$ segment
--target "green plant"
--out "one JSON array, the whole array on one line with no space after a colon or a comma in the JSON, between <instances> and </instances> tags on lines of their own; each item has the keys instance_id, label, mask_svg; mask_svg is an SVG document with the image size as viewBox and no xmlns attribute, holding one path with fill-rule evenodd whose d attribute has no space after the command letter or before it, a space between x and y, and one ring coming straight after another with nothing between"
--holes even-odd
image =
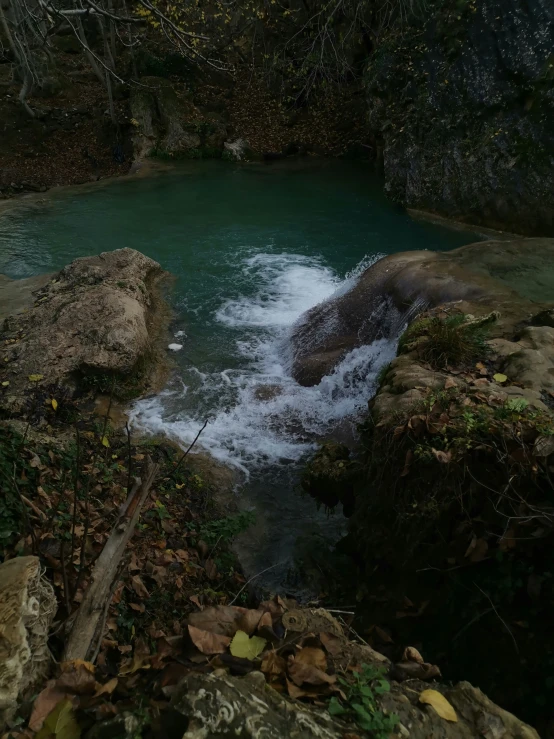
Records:
<instances>
[{"instance_id":1,"label":"green plant","mask_svg":"<svg viewBox=\"0 0 554 739\"><path fill-rule=\"evenodd\" d=\"M365 731L370 732L375 739L387 739L399 720L395 714L387 715L381 710L377 702L378 696L390 691L390 684L384 677L384 668L377 668L371 665L362 664L361 672L353 672L354 683L342 678L338 678L347 700L340 702L335 696L331 699L328 708L330 714L354 720L359 727Z\"/></svg>"},{"instance_id":2,"label":"green plant","mask_svg":"<svg viewBox=\"0 0 554 739\"><path fill-rule=\"evenodd\" d=\"M210 546L214 546L219 542L229 542L241 533L248 529L255 521L255 514L251 511L245 511L238 514L213 521L202 526L199 532L201 538Z\"/></svg>"},{"instance_id":3,"label":"green plant","mask_svg":"<svg viewBox=\"0 0 554 739\"><path fill-rule=\"evenodd\" d=\"M459 315L449 316L445 319L435 317L430 320L426 332L427 340L422 349L423 356L433 367L442 368L451 365L455 366L467 363L486 354L488 350L484 337L484 331L482 327L476 327L467 321L466 315Z\"/></svg>"}]
</instances>

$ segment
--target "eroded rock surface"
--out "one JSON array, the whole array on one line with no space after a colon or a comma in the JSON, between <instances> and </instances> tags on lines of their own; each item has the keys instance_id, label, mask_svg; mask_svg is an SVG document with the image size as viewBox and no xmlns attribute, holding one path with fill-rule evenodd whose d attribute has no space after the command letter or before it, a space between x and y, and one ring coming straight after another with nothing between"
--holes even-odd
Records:
<instances>
[{"instance_id":1,"label":"eroded rock surface","mask_svg":"<svg viewBox=\"0 0 554 739\"><path fill-rule=\"evenodd\" d=\"M28 556L9 560L0 566L0 730L16 708L18 699L30 688L38 683L46 674L50 664L50 655L47 644L48 634L57 606L53 590L50 584L41 578L40 563L37 557Z\"/></svg>"},{"instance_id":2,"label":"eroded rock surface","mask_svg":"<svg viewBox=\"0 0 554 739\"><path fill-rule=\"evenodd\" d=\"M34 304L28 311L5 319L2 332L4 344L2 381L9 383L1 401L7 408L32 381L44 385L61 382L73 385L81 373L127 376L136 369L137 363L148 358L153 349L154 342L149 330L163 312L156 296L156 284L164 274L156 262L134 250L127 248L78 259L66 267L45 286L34 294Z\"/></svg>"},{"instance_id":3,"label":"eroded rock surface","mask_svg":"<svg viewBox=\"0 0 554 739\"><path fill-rule=\"evenodd\" d=\"M172 707L189 718L189 725L182 739L213 739L224 736L249 739L341 739L348 735L356 735L357 729L329 716L327 712L296 701L289 700L266 685L263 674L255 672L244 678L213 674L209 675L191 674L180 683L172 700ZM440 690L456 710L458 720L455 724L444 720L430 707L418 703L418 695L430 685L414 679L407 686L392 682L391 691L380 698L380 709L387 714L396 714L400 722L391 736L419 739L466 739L482 736L498 739L539 739L536 731L493 703L479 690L464 681L452 688L432 685Z\"/></svg>"}]
</instances>

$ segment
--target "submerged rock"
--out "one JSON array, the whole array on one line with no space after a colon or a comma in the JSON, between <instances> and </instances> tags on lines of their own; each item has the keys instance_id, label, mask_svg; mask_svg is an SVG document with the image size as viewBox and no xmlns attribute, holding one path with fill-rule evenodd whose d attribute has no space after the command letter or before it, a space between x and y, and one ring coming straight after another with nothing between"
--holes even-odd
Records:
<instances>
[{"instance_id":1,"label":"submerged rock","mask_svg":"<svg viewBox=\"0 0 554 739\"><path fill-rule=\"evenodd\" d=\"M2 403L6 409L17 406L18 398L32 387L62 383L75 388L82 377L95 377L107 391L114 377L129 383L138 369L145 381L155 365L155 329L165 320L164 304L157 298L156 285L164 273L156 262L133 249L125 248L93 257L79 258L66 267L43 288L34 293L34 305L28 311L4 320L2 335L5 346L1 380L6 383Z\"/></svg>"}]
</instances>

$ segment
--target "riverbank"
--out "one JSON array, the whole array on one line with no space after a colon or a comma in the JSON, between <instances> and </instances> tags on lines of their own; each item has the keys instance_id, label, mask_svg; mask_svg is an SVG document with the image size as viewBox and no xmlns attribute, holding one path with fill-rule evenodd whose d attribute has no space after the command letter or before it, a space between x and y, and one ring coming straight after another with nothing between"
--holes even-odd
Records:
<instances>
[{"instance_id":1,"label":"riverbank","mask_svg":"<svg viewBox=\"0 0 554 739\"><path fill-rule=\"evenodd\" d=\"M281 736L339 739L353 732L375 736L427 736L430 729L449 737L468 738L490 726L533 739L536 733L465 682L451 687L435 681L441 669L424 661L418 650L407 646L402 657L392 661L361 642L348 625L353 613L336 611L340 621L324 609L299 608L294 601L279 598L251 603L249 581L241 574L230 546L236 536L252 524L252 514L222 507L222 493L234 483L212 463L160 438L143 439L112 415L112 398L121 391L118 368L126 356L111 364L111 397L99 404L98 383L82 382L89 375L64 362L41 367L35 354L36 370L19 382L17 408L8 402L14 379L9 367L0 378L5 419L0 422L0 469L5 483L0 534L6 564L0 566L0 589L19 638L9 642L10 670L0 672L1 720L6 722L11 736L26 739L64 730L89 739L107 735L154 737L217 726L223 736L249 731L253 721L269 729L278 726ZM144 256L127 249L73 262L34 295L34 306L4 323L4 345L21 362L34 334L18 331L17 321L28 321L35 308L46 317L59 313L56 298L72 287L72 301L87 305L86 294L118 286L113 296L125 309L130 268L145 275L160 267ZM61 331L61 355L86 336L74 306L74 332ZM222 720L221 703L242 696L240 706ZM21 608L33 595L33 619ZM28 667L24 657L28 639L33 646ZM218 700L199 701L213 689ZM149 294L155 283L146 278L144 287ZM365 714L354 708L361 699ZM41 580L39 562L46 568ZM50 653L60 665L51 665Z\"/></svg>"}]
</instances>

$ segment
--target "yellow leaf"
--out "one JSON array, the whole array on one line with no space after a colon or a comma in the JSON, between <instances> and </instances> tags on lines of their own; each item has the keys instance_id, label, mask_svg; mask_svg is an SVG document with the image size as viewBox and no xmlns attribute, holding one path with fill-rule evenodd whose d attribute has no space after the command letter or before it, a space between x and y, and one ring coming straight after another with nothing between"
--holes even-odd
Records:
<instances>
[{"instance_id":1,"label":"yellow leaf","mask_svg":"<svg viewBox=\"0 0 554 739\"><path fill-rule=\"evenodd\" d=\"M2 387L6 387L9 386L10 382L9 381L5 381L1 383Z\"/></svg>"},{"instance_id":2,"label":"yellow leaf","mask_svg":"<svg viewBox=\"0 0 554 739\"><path fill-rule=\"evenodd\" d=\"M81 734L80 729L75 717L75 714L71 700L66 699L59 702L53 710L49 714L39 732L35 735L35 739L51 739L53 736L56 739L79 739Z\"/></svg>"},{"instance_id":3,"label":"yellow leaf","mask_svg":"<svg viewBox=\"0 0 554 739\"><path fill-rule=\"evenodd\" d=\"M184 483L182 484L176 483L175 487L179 490L183 488L184 487Z\"/></svg>"},{"instance_id":4,"label":"yellow leaf","mask_svg":"<svg viewBox=\"0 0 554 739\"><path fill-rule=\"evenodd\" d=\"M506 382L508 378L507 378L506 374L498 373L493 376L494 381L498 383L502 383Z\"/></svg>"},{"instance_id":5,"label":"yellow leaf","mask_svg":"<svg viewBox=\"0 0 554 739\"><path fill-rule=\"evenodd\" d=\"M101 440L102 445L108 448L110 445L108 438L105 436L103 436Z\"/></svg>"},{"instance_id":6,"label":"yellow leaf","mask_svg":"<svg viewBox=\"0 0 554 739\"><path fill-rule=\"evenodd\" d=\"M456 722L458 721L456 713L453 707L445 697L440 692L431 689L427 689L422 692L419 697L419 702L425 704L431 705L438 715L445 720L452 722Z\"/></svg>"},{"instance_id":7,"label":"yellow leaf","mask_svg":"<svg viewBox=\"0 0 554 739\"><path fill-rule=\"evenodd\" d=\"M236 633L230 644L230 651L233 656L250 660L254 660L263 650L266 644L266 640L257 636L250 637L243 631L239 630Z\"/></svg>"},{"instance_id":8,"label":"yellow leaf","mask_svg":"<svg viewBox=\"0 0 554 739\"><path fill-rule=\"evenodd\" d=\"M37 382L43 379L44 376L41 374L32 374L27 378L32 382Z\"/></svg>"},{"instance_id":9,"label":"yellow leaf","mask_svg":"<svg viewBox=\"0 0 554 739\"><path fill-rule=\"evenodd\" d=\"M57 400L53 398L51 401L52 408L55 410L57 410L58 405Z\"/></svg>"}]
</instances>

